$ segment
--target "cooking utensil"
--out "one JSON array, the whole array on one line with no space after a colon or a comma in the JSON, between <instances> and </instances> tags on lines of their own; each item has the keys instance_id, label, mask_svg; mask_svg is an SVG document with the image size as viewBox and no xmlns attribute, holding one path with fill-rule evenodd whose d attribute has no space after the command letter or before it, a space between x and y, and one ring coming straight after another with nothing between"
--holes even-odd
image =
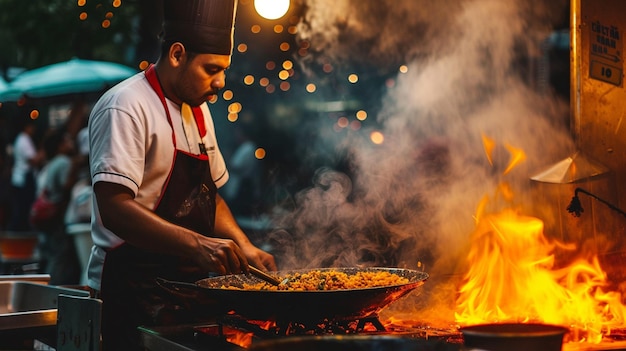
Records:
<instances>
[{"instance_id":1,"label":"cooking utensil","mask_svg":"<svg viewBox=\"0 0 626 351\"><path fill-rule=\"evenodd\" d=\"M244 284L257 284L257 279L243 274L222 276L203 279L193 283L178 282L158 279L159 286L179 296L183 295L192 297L200 303L210 300L223 313L234 312L246 318L254 320L268 320L307 323L313 323L325 320L365 318L376 314L389 304L399 299L423 284L428 278L428 273L407 269L374 267L372 268L328 268L280 271L274 274L279 277L295 273L307 273L313 271L337 271L352 275L362 271L375 272L387 272L399 275L408 279L408 283L384 286L354 289L303 291L275 290L243 290Z\"/></svg>"},{"instance_id":2,"label":"cooking utensil","mask_svg":"<svg viewBox=\"0 0 626 351\"><path fill-rule=\"evenodd\" d=\"M486 324L470 326L460 328L464 341L464 345L468 348L474 348L493 351L524 351L529 350L562 351L563 336L570 330L564 327L544 324L522 323L502 323L500 324Z\"/></svg>"},{"instance_id":3,"label":"cooking utensil","mask_svg":"<svg viewBox=\"0 0 626 351\"><path fill-rule=\"evenodd\" d=\"M248 268L251 274L258 278L263 280L273 285L278 286L281 282L280 280L272 276L265 272L250 265L248 265Z\"/></svg>"}]
</instances>

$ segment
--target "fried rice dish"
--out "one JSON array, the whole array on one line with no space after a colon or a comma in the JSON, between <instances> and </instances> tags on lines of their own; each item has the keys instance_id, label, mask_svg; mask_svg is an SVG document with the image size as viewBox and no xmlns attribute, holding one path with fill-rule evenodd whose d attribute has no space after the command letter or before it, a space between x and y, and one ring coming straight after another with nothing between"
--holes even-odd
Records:
<instances>
[{"instance_id":1,"label":"fried rice dish","mask_svg":"<svg viewBox=\"0 0 626 351\"><path fill-rule=\"evenodd\" d=\"M247 283L243 285L243 290L274 290L297 291L340 290L353 289L358 289L405 284L410 281L406 278L390 272L382 271L366 271L349 274L343 272L331 270L320 271L315 270L307 273L297 273L289 274L279 277L282 282L277 286L265 282L261 282L252 284ZM224 287L228 288L241 289L236 287Z\"/></svg>"}]
</instances>

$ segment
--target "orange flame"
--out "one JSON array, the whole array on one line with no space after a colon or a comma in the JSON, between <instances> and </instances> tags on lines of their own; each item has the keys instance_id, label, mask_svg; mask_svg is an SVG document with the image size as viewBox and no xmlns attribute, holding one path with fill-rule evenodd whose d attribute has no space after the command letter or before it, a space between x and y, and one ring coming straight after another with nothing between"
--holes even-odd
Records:
<instances>
[{"instance_id":1,"label":"orange flame","mask_svg":"<svg viewBox=\"0 0 626 351\"><path fill-rule=\"evenodd\" d=\"M524 151L520 149L507 144L505 147L509 152L511 156L509 163L503 174L507 174L516 166L522 162L526 159L526 155Z\"/></svg>"},{"instance_id":2,"label":"orange flame","mask_svg":"<svg viewBox=\"0 0 626 351\"><path fill-rule=\"evenodd\" d=\"M476 228L471 237L468 258L468 268L463 285L459 291L455 316L457 323L464 325L505 322L539 322L567 326L572 330L573 341L600 342L603 334L610 333L611 328L623 327L626 314L626 308L621 302L621 294L614 292L604 292L603 287L608 286L605 275L596 256L589 260L579 259L568 266L560 269L555 268L555 248L573 249L573 247L550 241L543 235L543 222L537 218L519 215L512 210L505 210L500 213L478 216Z\"/></svg>"},{"instance_id":3,"label":"orange flame","mask_svg":"<svg viewBox=\"0 0 626 351\"><path fill-rule=\"evenodd\" d=\"M495 148L496 144L494 140L490 138L483 134L482 135L482 139L483 145L488 161L490 165L493 165L493 151Z\"/></svg>"},{"instance_id":4,"label":"orange flame","mask_svg":"<svg viewBox=\"0 0 626 351\"><path fill-rule=\"evenodd\" d=\"M254 335L254 333L250 332L241 332L241 331L236 333L228 334L225 337L226 341L230 343L244 348L248 348L252 343Z\"/></svg>"},{"instance_id":5,"label":"orange flame","mask_svg":"<svg viewBox=\"0 0 626 351\"><path fill-rule=\"evenodd\" d=\"M244 348L248 348L253 342L254 337L256 333L234 328L224 327L222 331L225 337L225 340L230 343ZM269 330L277 324L273 321L266 321L248 320L247 322L255 325L264 330Z\"/></svg>"}]
</instances>

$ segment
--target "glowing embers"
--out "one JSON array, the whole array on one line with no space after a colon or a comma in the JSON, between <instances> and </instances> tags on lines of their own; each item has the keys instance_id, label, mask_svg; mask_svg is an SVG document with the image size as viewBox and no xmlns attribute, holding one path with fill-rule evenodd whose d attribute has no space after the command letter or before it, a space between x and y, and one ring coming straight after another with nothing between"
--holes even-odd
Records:
<instances>
[{"instance_id":1,"label":"glowing embers","mask_svg":"<svg viewBox=\"0 0 626 351\"><path fill-rule=\"evenodd\" d=\"M626 310L619 293L603 290L609 284L596 256L589 259L577 258L566 265L559 267L555 264L555 252L560 249L572 251L573 247L548 240L543 234L543 222L537 218L520 215L512 210L505 210L499 213L480 216L475 229L471 236L465 278L457 299L455 318L459 324L466 325L507 322L536 322L566 326L572 330L569 341L601 342L603 334L609 334L612 328L623 327Z\"/></svg>"}]
</instances>

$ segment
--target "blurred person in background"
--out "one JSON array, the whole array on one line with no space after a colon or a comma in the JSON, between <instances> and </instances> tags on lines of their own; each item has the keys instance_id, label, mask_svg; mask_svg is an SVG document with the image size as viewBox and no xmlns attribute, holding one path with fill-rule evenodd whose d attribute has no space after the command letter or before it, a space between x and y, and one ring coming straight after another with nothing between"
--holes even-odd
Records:
<instances>
[{"instance_id":1,"label":"blurred person in background","mask_svg":"<svg viewBox=\"0 0 626 351\"><path fill-rule=\"evenodd\" d=\"M75 159L77 170L77 178L76 182L72 188L69 202L65 216L65 226L67 234L72 237L81 269L80 285L87 285L87 266L93 243L91 235L92 196L93 190L91 184L91 179L89 171L89 143L88 128L86 127L78 132L76 136L77 156L76 154Z\"/></svg>"},{"instance_id":2,"label":"blurred person in background","mask_svg":"<svg viewBox=\"0 0 626 351\"><path fill-rule=\"evenodd\" d=\"M8 127L5 119L0 118L0 231L5 230L9 221L10 207L12 189L11 188L11 180L12 160L9 153L9 146L10 144L8 140L7 133Z\"/></svg>"},{"instance_id":3,"label":"blurred person in background","mask_svg":"<svg viewBox=\"0 0 626 351\"><path fill-rule=\"evenodd\" d=\"M44 157L38 151L33 139L35 134L36 129L35 122L30 119L23 119L21 131L17 136L14 142L12 150L13 164L11 178L11 205L10 210L11 214L9 222L7 226L7 230L12 231L28 231L32 228L29 223L29 215L31 206L35 199L36 195L36 173L38 168L44 161Z\"/></svg>"},{"instance_id":4,"label":"blurred person in background","mask_svg":"<svg viewBox=\"0 0 626 351\"><path fill-rule=\"evenodd\" d=\"M94 244L89 263L89 285L102 300L102 341L104 350L140 350L139 326L191 323L198 315L200 307L192 301L180 301L159 286L156 278L193 282L208 277L211 272L222 274L249 273L248 264L263 270L276 270L274 257L254 245L236 222L227 204L216 191L230 178L225 162L219 149L213 121L207 103L225 85L225 72L231 63L236 0L164 0L164 17L161 52L156 64L118 84L103 95L93 108L89 122L90 152L90 168L94 193L94 218L91 223Z\"/></svg>"},{"instance_id":5,"label":"blurred person in background","mask_svg":"<svg viewBox=\"0 0 626 351\"><path fill-rule=\"evenodd\" d=\"M39 192L45 192L49 200L61 205L63 209L58 213L58 217L50 224L40 229L44 235L40 247L44 272L50 274L50 285L73 285L79 283L81 271L72 237L68 236L65 230L65 209L70 198L71 189L76 182L82 160L78 157L73 157L75 152L74 141L64 128L49 130L44 137L42 143L43 149L48 161L43 169Z\"/></svg>"}]
</instances>

